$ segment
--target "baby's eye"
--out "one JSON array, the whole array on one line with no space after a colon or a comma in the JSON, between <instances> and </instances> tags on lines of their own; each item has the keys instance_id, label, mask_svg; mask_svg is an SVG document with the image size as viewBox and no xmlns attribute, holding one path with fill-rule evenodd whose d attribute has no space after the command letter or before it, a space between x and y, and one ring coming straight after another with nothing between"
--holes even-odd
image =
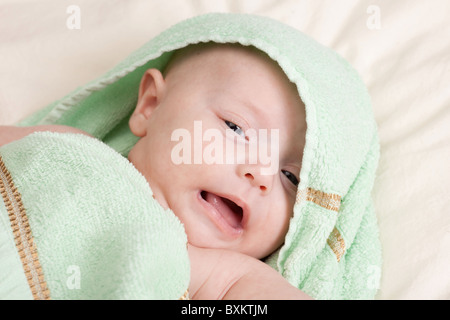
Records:
<instances>
[{"instance_id":1,"label":"baby's eye","mask_svg":"<svg viewBox=\"0 0 450 320\"><path fill-rule=\"evenodd\" d=\"M226 125L237 134L245 138L245 134L243 130L237 125L229 121L225 120Z\"/></svg>"},{"instance_id":2,"label":"baby's eye","mask_svg":"<svg viewBox=\"0 0 450 320\"><path fill-rule=\"evenodd\" d=\"M294 174L290 172L285 170L281 170L284 175L288 178L290 182L296 186L300 183L299 182L295 175Z\"/></svg>"}]
</instances>

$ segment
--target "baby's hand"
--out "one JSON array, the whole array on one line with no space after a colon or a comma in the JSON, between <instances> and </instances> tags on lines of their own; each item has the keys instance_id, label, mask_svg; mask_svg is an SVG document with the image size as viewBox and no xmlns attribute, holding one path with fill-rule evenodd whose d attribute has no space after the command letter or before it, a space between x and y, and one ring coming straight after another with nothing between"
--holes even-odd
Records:
<instances>
[{"instance_id":1,"label":"baby's hand","mask_svg":"<svg viewBox=\"0 0 450 320\"><path fill-rule=\"evenodd\" d=\"M191 263L191 281L189 289L191 299L226 299L230 300L237 299L254 300L299 299L312 299L301 291L288 283L281 275L269 266L259 260L243 254L227 250L219 249L207 249L199 248L189 245L188 250Z\"/></svg>"}]
</instances>

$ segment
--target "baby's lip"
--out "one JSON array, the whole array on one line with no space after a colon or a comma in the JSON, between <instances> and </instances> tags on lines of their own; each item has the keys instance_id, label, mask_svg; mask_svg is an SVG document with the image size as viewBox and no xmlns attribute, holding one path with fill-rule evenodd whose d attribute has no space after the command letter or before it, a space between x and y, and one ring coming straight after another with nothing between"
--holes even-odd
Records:
<instances>
[{"instance_id":1,"label":"baby's lip","mask_svg":"<svg viewBox=\"0 0 450 320\"><path fill-rule=\"evenodd\" d=\"M248 217L248 211L246 203L239 197L229 194L215 193L203 190L199 193L199 197L203 204L208 210L210 216L217 227L227 234L235 237L240 235L245 227Z\"/></svg>"}]
</instances>

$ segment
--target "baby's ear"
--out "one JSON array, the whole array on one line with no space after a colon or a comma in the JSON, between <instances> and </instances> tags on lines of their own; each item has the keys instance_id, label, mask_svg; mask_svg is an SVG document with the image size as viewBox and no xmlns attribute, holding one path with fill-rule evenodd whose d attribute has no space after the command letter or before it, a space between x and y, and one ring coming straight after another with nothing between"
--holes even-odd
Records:
<instances>
[{"instance_id":1,"label":"baby's ear","mask_svg":"<svg viewBox=\"0 0 450 320\"><path fill-rule=\"evenodd\" d=\"M143 76L140 83L138 101L135 109L130 119L129 124L130 128L134 135L140 137L145 136L147 129L147 123L150 118L152 113L156 107L158 107L162 100L165 92L166 85L165 80L161 72L157 69L148 69Z\"/></svg>"}]
</instances>

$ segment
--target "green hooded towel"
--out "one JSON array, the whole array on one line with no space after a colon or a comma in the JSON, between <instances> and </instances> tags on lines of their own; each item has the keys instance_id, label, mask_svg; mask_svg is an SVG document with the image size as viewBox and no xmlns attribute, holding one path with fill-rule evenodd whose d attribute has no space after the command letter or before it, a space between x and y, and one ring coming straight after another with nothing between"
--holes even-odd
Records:
<instances>
[{"instance_id":1,"label":"green hooded towel","mask_svg":"<svg viewBox=\"0 0 450 320\"><path fill-rule=\"evenodd\" d=\"M207 14L184 21L170 28L157 36L101 77L81 87L25 120L21 125L52 124L62 124L76 127L88 132L125 156L137 140L128 129L128 119L136 104L140 79L147 68L164 69L173 52L188 45L202 42L237 43L258 48L276 61L287 76L297 86L299 95L306 106L307 133L296 203L284 245L276 252L266 259L267 263L278 271L292 284L316 299L372 299L377 291L381 270L381 249L371 193L379 156L379 142L370 99L366 87L354 69L340 56L293 28L264 17L240 14ZM180 287L176 294L182 294Z\"/></svg>"}]
</instances>

